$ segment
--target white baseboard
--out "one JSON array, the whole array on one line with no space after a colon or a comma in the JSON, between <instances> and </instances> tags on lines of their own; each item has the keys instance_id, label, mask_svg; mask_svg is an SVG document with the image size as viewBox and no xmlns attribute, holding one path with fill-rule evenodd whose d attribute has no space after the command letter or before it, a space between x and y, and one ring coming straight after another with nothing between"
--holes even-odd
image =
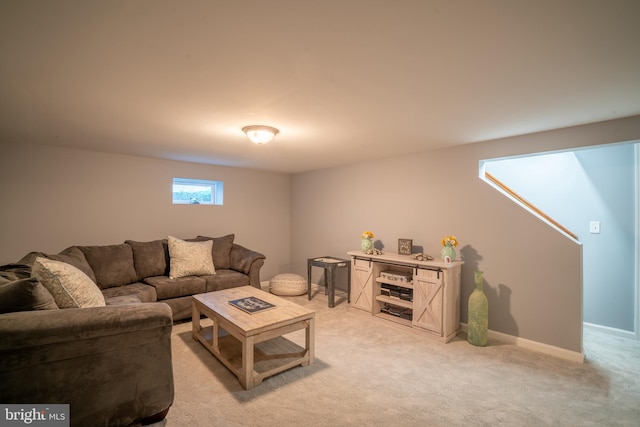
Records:
<instances>
[{"instance_id":1,"label":"white baseboard","mask_svg":"<svg viewBox=\"0 0 640 427\"><path fill-rule=\"evenodd\" d=\"M508 344L512 344L521 347L534 351L549 355L567 360L584 364L585 356L583 352L577 352L546 344L510 335L490 330L488 332L488 337ZM467 333L468 328L468 324L461 323L461 329Z\"/></svg>"},{"instance_id":2,"label":"white baseboard","mask_svg":"<svg viewBox=\"0 0 640 427\"><path fill-rule=\"evenodd\" d=\"M590 323L586 322L583 322L583 326L588 329L601 332L629 339L638 340L637 334L633 332L605 326Z\"/></svg>"}]
</instances>

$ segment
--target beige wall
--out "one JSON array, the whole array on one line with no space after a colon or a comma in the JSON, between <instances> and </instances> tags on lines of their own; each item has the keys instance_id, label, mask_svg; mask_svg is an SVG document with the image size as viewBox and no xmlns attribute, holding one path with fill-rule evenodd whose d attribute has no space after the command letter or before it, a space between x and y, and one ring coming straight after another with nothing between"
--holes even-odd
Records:
<instances>
[{"instance_id":1,"label":"beige wall","mask_svg":"<svg viewBox=\"0 0 640 427\"><path fill-rule=\"evenodd\" d=\"M0 263L14 262L29 251L57 252L68 246L120 243L126 239L149 240L174 235L187 238L198 234L218 235L236 233L236 242L264 253L267 257L261 280L266 280L280 272L295 272L306 276L306 258L323 255L346 256L347 251L358 249L360 232L370 228L390 253L396 251L397 238L411 238L428 253L438 255L440 239L446 234L455 234L461 242L459 249L466 262L463 271L461 318L466 322L466 300L473 287L473 270L484 270L490 306L490 329L577 352L582 348L582 318L581 247L508 200L478 178L478 162L483 159L572 148L640 139L640 116L619 120L441 150L292 175L40 146L8 144L1 145L0 168L3 202L0 212ZM225 183L225 206L175 206L170 203L171 179L175 177L221 180Z\"/></svg>"},{"instance_id":2,"label":"beige wall","mask_svg":"<svg viewBox=\"0 0 640 427\"><path fill-rule=\"evenodd\" d=\"M306 258L323 255L346 256L346 251L359 249L359 234L365 230L372 230L384 245L384 251L397 252L397 238L410 238L427 253L437 255L440 249L440 239L447 234L455 234L461 243L458 248L465 261L462 280L461 321L467 322L466 302L473 288L473 270L485 271L485 289L490 305L489 326L491 330L578 352L582 351L582 283L581 246L514 204L479 178L478 163L483 159L640 139L640 115L632 118L524 136L469 145L294 175L292 179L292 264L298 273L303 273Z\"/></svg>"},{"instance_id":3,"label":"beige wall","mask_svg":"<svg viewBox=\"0 0 640 427\"><path fill-rule=\"evenodd\" d=\"M284 174L120 155L42 146L3 144L1 148L0 168L3 202L0 211L0 263L14 262L30 251L56 253L69 246L78 244L93 245L120 243L127 239L144 241L163 238L169 235L186 238L200 234L214 236L235 233L237 243L265 254L267 259L260 279L265 280L280 272L280 267L289 263L290 219L290 175ZM172 177L180 177L224 181L224 206L186 205L171 205Z\"/></svg>"}]
</instances>

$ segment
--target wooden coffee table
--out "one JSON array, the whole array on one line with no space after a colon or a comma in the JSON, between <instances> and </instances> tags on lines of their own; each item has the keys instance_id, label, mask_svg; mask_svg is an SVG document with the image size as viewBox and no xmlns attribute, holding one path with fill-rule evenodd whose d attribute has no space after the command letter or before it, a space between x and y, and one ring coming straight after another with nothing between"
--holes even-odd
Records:
<instances>
[{"instance_id":1,"label":"wooden coffee table","mask_svg":"<svg viewBox=\"0 0 640 427\"><path fill-rule=\"evenodd\" d=\"M315 312L299 305L250 286L245 286L196 295L193 296L192 332L194 339L200 342L235 375L245 389L250 389L261 383L263 379L298 365L306 366L314 362L314 330ZM251 314L231 305L229 301L246 297L255 297L275 305L274 308ZM302 347L282 336L305 328L305 348ZM201 314L212 320L212 326L201 327Z\"/></svg>"}]
</instances>

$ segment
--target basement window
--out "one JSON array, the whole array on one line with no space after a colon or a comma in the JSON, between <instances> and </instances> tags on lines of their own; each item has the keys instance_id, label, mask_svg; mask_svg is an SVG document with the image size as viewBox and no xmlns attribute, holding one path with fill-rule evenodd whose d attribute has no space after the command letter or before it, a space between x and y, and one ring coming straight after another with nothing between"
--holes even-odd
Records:
<instances>
[{"instance_id":1,"label":"basement window","mask_svg":"<svg viewBox=\"0 0 640 427\"><path fill-rule=\"evenodd\" d=\"M223 205L223 182L219 181L213 181L182 178L173 178L172 195L172 204L179 204L206 205Z\"/></svg>"}]
</instances>

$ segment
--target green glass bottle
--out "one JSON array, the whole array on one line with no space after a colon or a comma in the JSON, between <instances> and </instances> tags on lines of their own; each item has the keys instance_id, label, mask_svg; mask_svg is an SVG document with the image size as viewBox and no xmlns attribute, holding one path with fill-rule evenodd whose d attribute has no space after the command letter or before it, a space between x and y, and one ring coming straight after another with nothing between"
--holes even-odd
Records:
<instances>
[{"instance_id":1,"label":"green glass bottle","mask_svg":"<svg viewBox=\"0 0 640 427\"><path fill-rule=\"evenodd\" d=\"M474 275L475 277L475 288L468 300L468 330L467 339L470 344L477 346L486 346L488 341L487 337L488 327L488 301L483 291L483 271L476 271Z\"/></svg>"}]
</instances>

